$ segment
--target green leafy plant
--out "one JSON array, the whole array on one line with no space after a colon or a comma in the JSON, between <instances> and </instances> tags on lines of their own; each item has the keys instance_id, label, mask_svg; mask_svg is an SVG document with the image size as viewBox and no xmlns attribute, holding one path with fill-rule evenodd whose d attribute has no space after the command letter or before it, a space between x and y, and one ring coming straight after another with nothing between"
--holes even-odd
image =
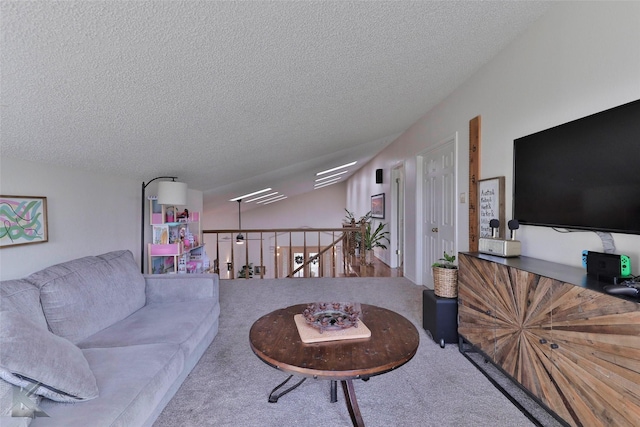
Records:
<instances>
[{"instance_id":1,"label":"green leafy plant","mask_svg":"<svg viewBox=\"0 0 640 427\"><path fill-rule=\"evenodd\" d=\"M361 216L357 221L354 214L345 208L346 216L345 214L346 223L351 225L355 227L363 223L369 223L371 216L371 211L367 212L364 216ZM362 241L362 233L359 231L355 231L354 234L355 243L356 247L360 248Z\"/></svg>"},{"instance_id":2,"label":"green leafy plant","mask_svg":"<svg viewBox=\"0 0 640 427\"><path fill-rule=\"evenodd\" d=\"M253 268L253 264L251 263L248 265L244 265L238 272L238 278L247 278L247 273L249 278L252 278L254 273Z\"/></svg>"},{"instance_id":3,"label":"green leafy plant","mask_svg":"<svg viewBox=\"0 0 640 427\"><path fill-rule=\"evenodd\" d=\"M346 222L349 223L355 223L357 224L363 222L368 222L371 217L371 211L367 212L364 216L360 217L357 221L353 212L351 212L345 208L346 216L345 214Z\"/></svg>"},{"instance_id":4,"label":"green leafy plant","mask_svg":"<svg viewBox=\"0 0 640 427\"><path fill-rule=\"evenodd\" d=\"M449 269L457 269L458 267L454 264L453 264L456 258L455 255L448 255L445 250L443 254L443 258L441 258L436 262L432 264L432 267L444 268Z\"/></svg>"},{"instance_id":5,"label":"green leafy plant","mask_svg":"<svg viewBox=\"0 0 640 427\"><path fill-rule=\"evenodd\" d=\"M375 230L376 231L372 231L372 227L371 223L367 223L366 225L363 242L365 250L371 250L375 247L379 247L383 249L387 249L387 247L384 243L385 240L388 245L389 241L389 237L388 239L389 232L384 230L386 223L379 223Z\"/></svg>"}]
</instances>

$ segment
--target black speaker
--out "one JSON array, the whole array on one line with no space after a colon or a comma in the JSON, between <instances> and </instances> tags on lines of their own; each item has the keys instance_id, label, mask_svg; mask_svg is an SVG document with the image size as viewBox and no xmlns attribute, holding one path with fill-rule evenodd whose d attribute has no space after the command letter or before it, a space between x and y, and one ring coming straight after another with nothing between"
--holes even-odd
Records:
<instances>
[{"instance_id":1,"label":"black speaker","mask_svg":"<svg viewBox=\"0 0 640 427\"><path fill-rule=\"evenodd\" d=\"M382 184L383 182L383 169L376 169L376 184Z\"/></svg>"},{"instance_id":2,"label":"black speaker","mask_svg":"<svg viewBox=\"0 0 640 427\"><path fill-rule=\"evenodd\" d=\"M458 303L458 298L445 298L436 296L433 290L425 289L423 292L423 329L429 331L434 341L440 344L442 348L447 343L458 343L457 325Z\"/></svg>"}]
</instances>

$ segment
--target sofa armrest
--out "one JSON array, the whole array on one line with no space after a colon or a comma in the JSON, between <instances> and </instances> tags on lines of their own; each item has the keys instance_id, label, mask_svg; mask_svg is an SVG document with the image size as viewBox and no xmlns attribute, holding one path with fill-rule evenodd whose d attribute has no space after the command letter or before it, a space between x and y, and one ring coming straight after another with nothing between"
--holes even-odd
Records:
<instances>
[{"instance_id":1,"label":"sofa armrest","mask_svg":"<svg viewBox=\"0 0 640 427\"><path fill-rule=\"evenodd\" d=\"M176 302L213 298L217 301L219 298L219 278L217 274L190 274L184 275L166 274L164 275L144 275L146 283L146 304L153 303Z\"/></svg>"}]
</instances>

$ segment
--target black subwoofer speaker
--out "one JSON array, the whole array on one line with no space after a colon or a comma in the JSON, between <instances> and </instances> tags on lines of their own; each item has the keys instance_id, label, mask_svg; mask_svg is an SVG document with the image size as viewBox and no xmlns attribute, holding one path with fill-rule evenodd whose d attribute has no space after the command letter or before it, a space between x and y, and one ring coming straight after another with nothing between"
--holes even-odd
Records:
<instances>
[{"instance_id":1,"label":"black subwoofer speaker","mask_svg":"<svg viewBox=\"0 0 640 427\"><path fill-rule=\"evenodd\" d=\"M423 328L431 334L432 338L444 348L445 343L457 343L458 339L457 326L458 298L445 298L436 296L433 290L427 289L423 291Z\"/></svg>"}]
</instances>

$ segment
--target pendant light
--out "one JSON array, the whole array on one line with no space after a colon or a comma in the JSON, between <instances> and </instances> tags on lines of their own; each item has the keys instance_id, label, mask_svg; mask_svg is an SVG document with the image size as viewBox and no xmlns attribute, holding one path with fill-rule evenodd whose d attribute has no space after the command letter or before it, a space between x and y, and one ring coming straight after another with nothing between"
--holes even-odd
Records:
<instances>
[{"instance_id":1,"label":"pendant light","mask_svg":"<svg viewBox=\"0 0 640 427\"><path fill-rule=\"evenodd\" d=\"M236 244L244 244L244 237L241 232L241 203L242 199L238 199L240 200L237 200L238 204L238 216L239 222L238 220L239 226L239 232L237 236L236 237Z\"/></svg>"}]
</instances>

